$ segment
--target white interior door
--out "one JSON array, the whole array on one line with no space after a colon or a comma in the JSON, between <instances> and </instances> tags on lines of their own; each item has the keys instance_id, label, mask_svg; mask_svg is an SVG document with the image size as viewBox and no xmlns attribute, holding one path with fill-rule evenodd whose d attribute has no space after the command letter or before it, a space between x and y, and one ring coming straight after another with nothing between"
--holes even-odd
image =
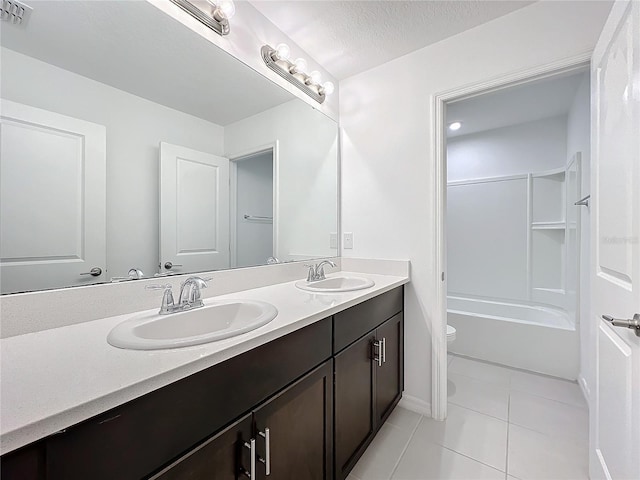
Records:
<instances>
[{"instance_id":1,"label":"white interior door","mask_svg":"<svg viewBox=\"0 0 640 480\"><path fill-rule=\"evenodd\" d=\"M106 279L106 250L105 246L106 216L106 130L104 126L2 99L1 106L0 135L0 282L2 293L41 289L92 283Z\"/></svg>"},{"instance_id":2,"label":"white interior door","mask_svg":"<svg viewBox=\"0 0 640 480\"><path fill-rule=\"evenodd\" d=\"M216 270L229 268L229 159L164 142L160 146L160 271L177 273Z\"/></svg>"},{"instance_id":3,"label":"white interior door","mask_svg":"<svg viewBox=\"0 0 640 480\"><path fill-rule=\"evenodd\" d=\"M630 319L640 311L640 1L615 3L594 52L592 63L593 192L592 265L592 310L595 323L596 379L595 405L591 405L590 430L590 478L640 479L640 339L634 329L616 327L602 319L601 315L609 315L619 319Z\"/></svg>"}]
</instances>

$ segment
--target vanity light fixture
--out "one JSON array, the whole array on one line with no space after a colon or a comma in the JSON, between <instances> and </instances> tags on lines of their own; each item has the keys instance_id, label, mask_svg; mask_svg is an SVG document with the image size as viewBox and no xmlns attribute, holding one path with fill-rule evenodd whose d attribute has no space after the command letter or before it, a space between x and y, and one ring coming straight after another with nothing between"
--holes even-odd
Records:
<instances>
[{"instance_id":1,"label":"vanity light fixture","mask_svg":"<svg viewBox=\"0 0 640 480\"><path fill-rule=\"evenodd\" d=\"M456 131L460 129L462 125L462 123L457 121L450 124L449 125L449 129L452 131Z\"/></svg>"},{"instance_id":2,"label":"vanity light fixture","mask_svg":"<svg viewBox=\"0 0 640 480\"><path fill-rule=\"evenodd\" d=\"M223 36L230 32L229 20L235 13L235 5L233 0L169 0L173 3L178 6L212 30Z\"/></svg>"},{"instance_id":3,"label":"vanity light fixture","mask_svg":"<svg viewBox=\"0 0 640 480\"><path fill-rule=\"evenodd\" d=\"M327 95L329 95L334 92L334 86L332 82L326 82L322 83L321 74L317 71L307 72L308 68L307 62L302 58L298 58L294 60L290 60L290 49L287 44L282 43L273 48L268 45L264 45L261 49L261 54L265 63L269 68L300 89L319 103L323 103Z\"/></svg>"}]
</instances>

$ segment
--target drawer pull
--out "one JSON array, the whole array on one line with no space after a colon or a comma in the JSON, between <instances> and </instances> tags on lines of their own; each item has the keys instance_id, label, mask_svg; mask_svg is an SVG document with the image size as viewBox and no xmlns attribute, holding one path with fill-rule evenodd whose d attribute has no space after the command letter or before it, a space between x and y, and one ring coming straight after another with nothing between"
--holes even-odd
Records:
<instances>
[{"instance_id":1,"label":"drawer pull","mask_svg":"<svg viewBox=\"0 0 640 480\"><path fill-rule=\"evenodd\" d=\"M385 336L382 340L382 362L385 363L386 363L386 338Z\"/></svg>"},{"instance_id":2,"label":"drawer pull","mask_svg":"<svg viewBox=\"0 0 640 480\"><path fill-rule=\"evenodd\" d=\"M271 468L270 461L270 429L266 427L264 432L258 432L260 436L262 436L265 440L265 455L266 459L259 458L260 461L265 464L265 475L269 477Z\"/></svg>"},{"instance_id":3,"label":"drawer pull","mask_svg":"<svg viewBox=\"0 0 640 480\"><path fill-rule=\"evenodd\" d=\"M374 352L374 356L373 360L377 362L379 367L383 366L382 365L383 359L383 341L381 340L379 341L375 341L373 342Z\"/></svg>"},{"instance_id":4,"label":"drawer pull","mask_svg":"<svg viewBox=\"0 0 640 480\"><path fill-rule=\"evenodd\" d=\"M246 477L254 479L256 478L256 460L255 443L255 439L251 438L250 442L244 442L244 447L250 450L250 471L248 471L241 466L241 471Z\"/></svg>"}]
</instances>

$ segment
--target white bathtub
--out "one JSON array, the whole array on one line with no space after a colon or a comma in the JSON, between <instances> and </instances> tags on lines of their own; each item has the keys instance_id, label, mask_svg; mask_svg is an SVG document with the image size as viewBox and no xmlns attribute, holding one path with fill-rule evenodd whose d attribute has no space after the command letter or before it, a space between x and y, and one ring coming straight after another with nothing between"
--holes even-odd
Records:
<instances>
[{"instance_id":1,"label":"white bathtub","mask_svg":"<svg viewBox=\"0 0 640 480\"><path fill-rule=\"evenodd\" d=\"M508 301L450 295L447 299L448 323L457 329L457 338L449 348L451 352L528 370L552 375L573 380L577 378L579 363L579 341L574 322L565 311L555 308L541 305L523 304Z\"/></svg>"}]
</instances>

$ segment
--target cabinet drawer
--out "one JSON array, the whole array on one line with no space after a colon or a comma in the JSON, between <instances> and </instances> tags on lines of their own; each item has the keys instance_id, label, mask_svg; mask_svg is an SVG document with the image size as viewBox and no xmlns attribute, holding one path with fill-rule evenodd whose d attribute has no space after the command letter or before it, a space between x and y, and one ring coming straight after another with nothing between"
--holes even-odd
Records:
<instances>
[{"instance_id":1,"label":"cabinet drawer","mask_svg":"<svg viewBox=\"0 0 640 480\"><path fill-rule=\"evenodd\" d=\"M325 319L295 332L143 396L47 439L47 479L137 480L152 472L219 430L229 423L329 358L331 354L331 319Z\"/></svg>"},{"instance_id":2,"label":"cabinet drawer","mask_svg":"<svg viewBox=\"0 0 640 480\"><path fill-rule=\"evenodd\" d=\"M403 287L399 287L395 289L366 301L337 314L334 317L334 345L333 352L337 353L356 340L377 327L385 321L401 311L403 307Z\"/></svg>"}]
</instances>

